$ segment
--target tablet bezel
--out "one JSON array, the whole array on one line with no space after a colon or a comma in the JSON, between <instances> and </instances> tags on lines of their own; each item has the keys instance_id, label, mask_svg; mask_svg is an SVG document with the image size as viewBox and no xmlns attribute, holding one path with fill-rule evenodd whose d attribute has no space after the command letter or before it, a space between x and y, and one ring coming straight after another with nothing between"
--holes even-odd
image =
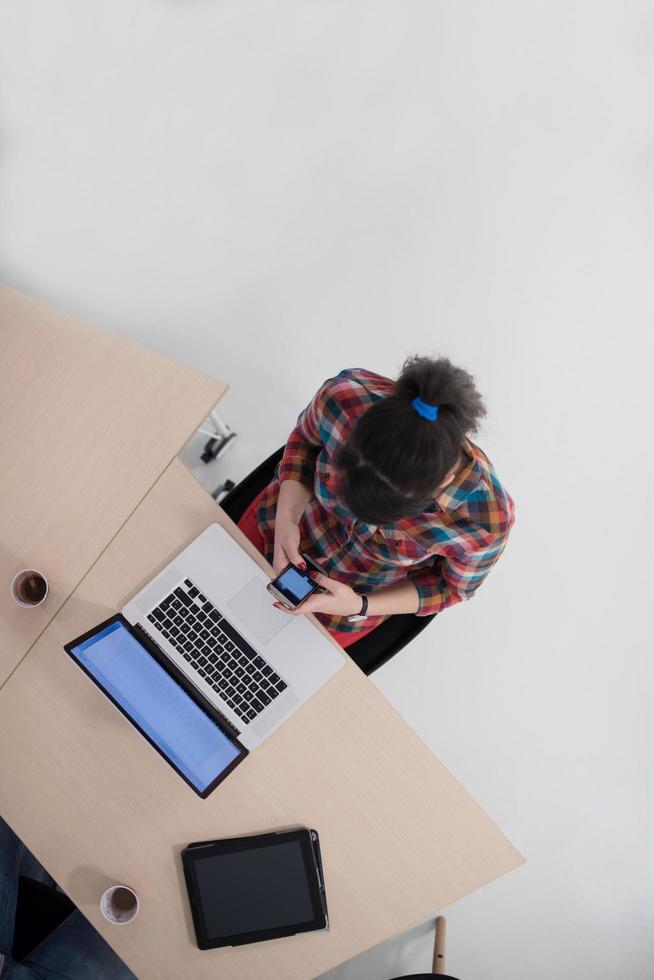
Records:
<instances>
[{"instance_id":1,"label":"tablet bezel","mask_svg":"<svg viewBox=\"0 0 654 980\"><path fill-rule=\"evenodd\" d=\"M75 663L118 710L168 764L200 798L206 799L215 789L244 759L250 752L239 740L236 731L229 723L193 686L184 675L159 649L143 629L133 627L119 612L68 643L64 644L64 649ZM134 638L173 679L205 714L214 722L219 729L240 752L219 776L203 790L198 789L155 742L114 698L91 672L77 658L73 650L77 646L116 622L124 626Z\"/></svg>"},{"instance_id":2,"label":"tablet bezel","mask_svg":"<svg viewBox=\"0 0 654 980\"><path fill-rule=\"evenodd\" d=\"M316 831L309 828L298 828L291 830L191 844L181 852L181 856L198 948L205 949L238 946L290 936L304 932L324 930L328 928L328 921L318 835ZM195 873L195 865L198 860L241 851L248 851L273 846L293 841L300 843L313 913L313 918L304 922L247 933L239 933L228 936L212 937L208 935Z\"/></svg>"}]
</instances>

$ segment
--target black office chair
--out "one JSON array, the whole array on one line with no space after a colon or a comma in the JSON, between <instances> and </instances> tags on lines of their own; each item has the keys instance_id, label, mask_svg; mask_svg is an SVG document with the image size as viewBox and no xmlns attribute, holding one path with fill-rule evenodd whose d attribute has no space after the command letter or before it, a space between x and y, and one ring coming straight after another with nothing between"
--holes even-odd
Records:
<instances>
[{"instance_id":1,"label":"black office chair","mask_svg":"<svg viewBox=\"0 0 654 980\"><path fill-rule=\"evenodd\" d=\"M347 653L367 676L388 661L420 633L433 620L434 616L419 617L412 614L398 614L390 617L370 633L355 642L347 648ZM283 446L264 461L238 484L232 487L219 501L220 505L234 522L238 522L249 505L264 488L272 481L277 466L283 455Z\"/></svg>"},{"instance_id":2,"label":"black office chair","mask_svg":"<svg viewBox=\"0 0 654 980\"><path fill-rule=\"evenodd\" d=\"M75 907L69 898L53 886L21 875L19 876L14 933L12 949L12 957L20 963L34 949L74 911Z\"/></svg>"}]
</instances>

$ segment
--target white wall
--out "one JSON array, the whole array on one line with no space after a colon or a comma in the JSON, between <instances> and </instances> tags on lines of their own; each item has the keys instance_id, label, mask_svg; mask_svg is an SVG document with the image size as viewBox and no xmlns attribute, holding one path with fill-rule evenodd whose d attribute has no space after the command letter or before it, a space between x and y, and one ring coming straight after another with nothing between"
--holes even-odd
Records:
<instances>
[{"instance_id":1,"label":"white wall","mask_svg":"<svg viewBox=\"0 0 654 980\"><path fill-rule=\"evenodd\" d=\"M517 501L518 522L506 556L474 602L446 613L407 652L374 677L381 689L528 858L527 866L450 909L450 969L466 980L610 980L654 977L653 910L652 646L649 633L652 536L652 127L654 4L634 0L454 2L179 0L4 0L0 10L0 273L6 281L231 381L223 412L242 434L235 452L204 475L238 477L281 441L320 380L344 366L361 365L392 374L411 351L441 351L475 372L491 413L480 441ZM429 928L423 926L341 970L340 978L378 979L429 966Z\"/></svg>"}]
</instances>

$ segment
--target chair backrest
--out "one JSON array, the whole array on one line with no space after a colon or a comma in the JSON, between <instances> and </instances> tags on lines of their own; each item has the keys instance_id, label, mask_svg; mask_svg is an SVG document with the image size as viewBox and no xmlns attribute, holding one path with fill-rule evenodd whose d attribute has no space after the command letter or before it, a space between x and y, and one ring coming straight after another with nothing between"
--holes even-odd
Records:
<instances>
[{"instance_id":1,"label":"chair backrest","mask_svg":"<svg viewBox=\"0 0 654 980\"><path fill-rule=\"evenodd\" d=\"M434 615L421 617L410 614L397 614L391 616L370 633L355 642L347 648L347 652L365 674L369 675L386 663L426 628L435 617Z\"/></svg>"},{"instance_id":2,"label":"chair backrest","mask_svg":"<svg viewBox=\"0 0 654 980\"><path fill-rule=\"evenodd\" d=\"M444 974L423 973L419 974L408 975L396 978L393 980L434 980L434 977L437 977L437 980L459 980L459 978L449 975Z\"/></svg>"},{"instance_id":3,"label":"chair backrest","mask_svg":"<svg viewBox=\"0 0 654 980\"><path fill-rule=\"evenodd\" d=\"M347 650L349 655L365 674L369 675L388 661L421 632L433 620L434 616L418 617L412 614L392 616L370 633L350 645ZM247 476L227 493L219 503L222 508L235 523L239 521L249 505L256 497L273 479L277 467L285 448L281 447L260 464Z\"/></svg>"},{"instance_id":4,"label":"chair backrest","mask_svg":"<svg viewBox=\"0 0 654 980\"><path fill-rule=\"evenodd\" d=\"M220 501L220 505L234 522L238 523L249 505L257 496L273 479L277 466L281 459L285 448L281 447L260 464L240 482L229 491Z\"/></svg>"}]
</instances>

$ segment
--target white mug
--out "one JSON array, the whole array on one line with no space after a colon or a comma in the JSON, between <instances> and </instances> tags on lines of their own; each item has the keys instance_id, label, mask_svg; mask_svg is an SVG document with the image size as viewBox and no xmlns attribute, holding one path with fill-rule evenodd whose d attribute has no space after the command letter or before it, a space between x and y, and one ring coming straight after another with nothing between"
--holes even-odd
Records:
<instances>
[{"instance_id":1,"label":"white mug","mask_svg":"<svg viewBox=\"0 0 654 980\"><path fill-rule=\"evenodd\" d=\"M35 569L23 569L14 576L10 587L11 596L18 605L25 608L35 608L44 602L48 594L49 589L47 580L43 573Z\"/></svg>"},{"instance_id":2,"label":"white mug","mask_svg":"<svg viewBox=\"0 0 654 980\"><path fill-rule=\"evenodd\" d=\"M139 900L134 890L125 885L114 885L107 889L103 894L100 901L101 912L105 919L113 924L127 924L135 918L139 910Z\"/></svg>"}]
</instances>

